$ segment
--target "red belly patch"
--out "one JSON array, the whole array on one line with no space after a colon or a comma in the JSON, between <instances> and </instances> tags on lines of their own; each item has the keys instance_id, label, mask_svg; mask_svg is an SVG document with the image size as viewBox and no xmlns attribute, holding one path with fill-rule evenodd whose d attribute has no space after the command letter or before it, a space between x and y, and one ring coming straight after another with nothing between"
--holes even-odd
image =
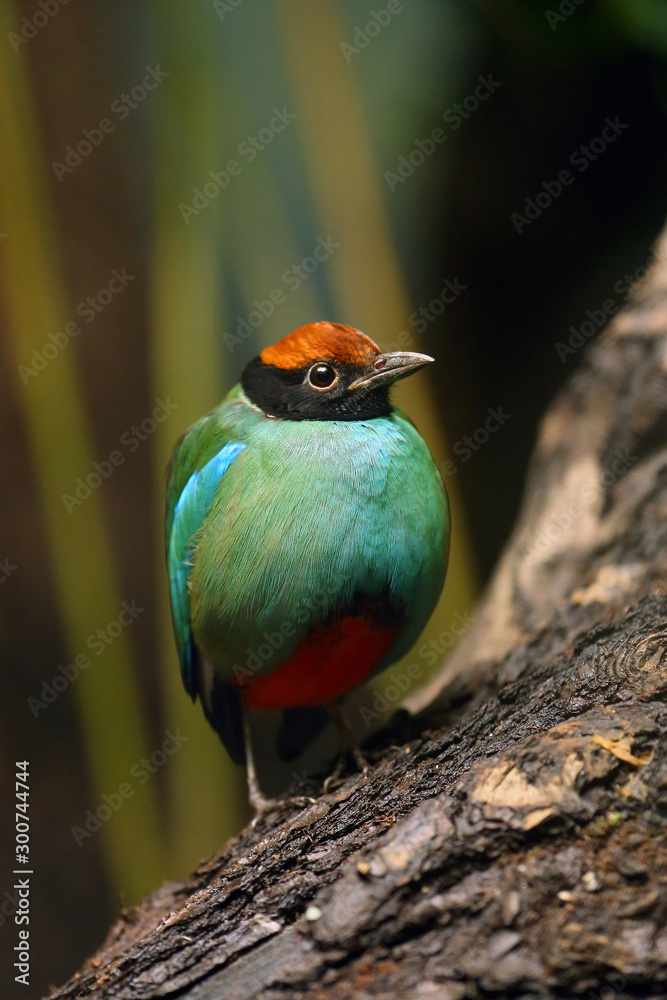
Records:
<instances>
[{"instance_id":1,"label":"red belly patch","mask_svg":"<svg viewBox=\"0 0 667 1000\"><path fill-rule=\"evenodd\" d=\"M397 624L379 624L366 616L348 616L316 626L291 657L270 674L245 682L242 687L243 704L263 709L318 705L333 701L366 679L395 640L398 629Z\"/></svg>"}]
</instances>

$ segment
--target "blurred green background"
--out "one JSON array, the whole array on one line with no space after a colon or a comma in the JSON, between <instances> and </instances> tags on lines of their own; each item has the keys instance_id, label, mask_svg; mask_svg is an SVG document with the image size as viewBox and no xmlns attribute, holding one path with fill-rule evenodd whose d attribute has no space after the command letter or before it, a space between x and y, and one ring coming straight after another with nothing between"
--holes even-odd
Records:
<instances>
[{"instance_id":1,"label":"blurred green background","mask_svg":"<svg viewBox=\"0 0 667 1000\"><path fill-rule=\"evenodd\" d=\"M218 402L251 357L301 323L328 318L361 328L387 349L410 345L435 355L438 365L400 386L396 398L421 428L444 472L454 508L454 541L449 582L425 638L392 676L416 662L424 680L462 630L516 515L526 465L540 413L581 356L557 345L586 342L605 301L620 309L631 278L645 267L667 205L667 7L658 0L564 0L547 4L509 0L319 0L196 0L130 4L3 0L0 9L0 432L2 439L0 630L4 684L0 708L2 802L0 913L3 995L14 995L12 861L14 760L30 760L33 972L28 998L65 979L100 941L120 905L131 905L166 879L182 878L247 820L243 772L230 766L215 735L182 690L170 628L162 547L164 471L173 443L188 425ZM278 770L264 739L263 776L269 787L300 789L336 746L329 733L308 759ZM372 690L354 696L353 707L376 704ZM374 687L390 703L391 676Z\"/></svg>"}]
</instances>

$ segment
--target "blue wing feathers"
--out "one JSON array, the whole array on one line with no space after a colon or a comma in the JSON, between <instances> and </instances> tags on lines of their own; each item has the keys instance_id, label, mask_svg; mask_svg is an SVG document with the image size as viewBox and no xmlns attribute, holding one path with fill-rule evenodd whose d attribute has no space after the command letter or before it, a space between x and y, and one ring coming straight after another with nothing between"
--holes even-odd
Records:
<instances>
[{"instance_id":1,"label":"blue wing feathers","mask_svg":"<svg viewBox=\"0 0 667 1000\"><path fill-rule=\"evenodd\" d=\"M173 619L177 640L183 680L187 691L193 698L197 695L195 674L196 650L191 634L190 619L190 599L188 585L193 547L193 540L199 531L210 508L223 475L247 445L236 442L229 442L200 469L192 473L180 495L175 506L168 546L168 567Z\"/></svg>"},{"instance_id":2,"label":"blue wing feathers","mask_svg":"<svg viewBox=\"0 0 667 1000\"><path fill-rule=\"evenodd\" d=\"M193 518L201 524L212 502L218 486L223 475L240 452L246 448L245 444L234 442L229 442L208 462L199 470L192 473L176 504L174 515L174 526L177 519L182 516Z\"/></svg>"}]
</instances>

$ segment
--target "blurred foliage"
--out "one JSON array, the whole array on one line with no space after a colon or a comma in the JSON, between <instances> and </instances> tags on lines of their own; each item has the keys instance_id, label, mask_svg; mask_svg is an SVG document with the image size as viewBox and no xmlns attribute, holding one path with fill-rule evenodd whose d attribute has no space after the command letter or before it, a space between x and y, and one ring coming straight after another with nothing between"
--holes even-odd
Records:
<instances>
[{"instance_id":1,"label":"blurred foliage","mask_svg":"<svg viewBox=\"0 0 667 1000\"><path fill-rule=\"evenodd\" d=\"M183 753L175 754L168 773L169 793L163 831L169 849L169 876L184 875L203 857L238 829L243 815L243 775L219 749L217 737L204 718L201 707L185 697L174 646L163 557L163 531L165 472L176 438L220 400L229 380L219 338L226 314L220 261L221 237L227 226L223 199L216 199L193 225L186 226L176 207L191 186L198 186L215 164L225 162L227 114L218 39L181 4L168 9L160 3L153 5L158 50L169 75L169 84L155 95L155 228L150 267L152 311L149 347L152 398L172 397L179 406L174 420L159 426L152 455L157 600L159 604L158 635L160 682L165 691L165 711L168 727L182 730L188 741Z\"/></svg>"},{"instance_id":2,"label":"blurred foliage","mask_svg":"<svg viewBox=\"0 0 667 1000\"><path fill-rule=\"evenodd\" d=\"M43 876L34 919L45 947L34 978L61 979L99 939L119 900L133 902L165 878L181 877L236 830L247 816L243 772L231 766L213 732L182 690L170 626L162 546L164 471L173 443L192 421L216 404L250 358L302 322L326 318L351 323L389 347L403 333L438 360L433 372L401 384L396 400L417 422L441 465L456 457L447 481L454 509L452 564L445 593L424 638L452 644L452 625L466 615L512 524L538 416L573 365L559 363L553 343L608 295L622 274L644 263L665 211L667 6L657 0L554 0L538 6L528 0L403 0L397 14L359 0L304 4L294 0L161 0L146 5L66 5L34 31L36 9L28 0L8 0L0 9L0 129L0 322L2 329L3 537L18 571L3 584L0 624L7 689L2 708L0 772L9 782L14 759L33 759L34 851ZM622 115L629 132L542 217L518 236L509 218L598 131L606 115ZM27 702L87 645L88 636L117 617L121 601L135 600L145 611L36 718ZM133 276L127 287L26 383L19 371L108 279L114 267ZM385 177L490 73L500 88L392 191ZM186 739L79 848L71 831L163 743L169 731ZM268 732L261 735L263 781L280 789L310 772L336 745L330 736L319 742L315 755L282 770L273 764ZM69 514L61 497L119 447L123 462ZM501 405L512 415L506 427L467 459L456 447ZM52 167L106 116L115 126L67 173ZM436 300L447 278L466 285L461 298L418 323L414 312ZM127 429L143 425L160 400L171 400L174 413L123 449ZM278 290L283 296L250 336L237 336L253 310ZM295 280L320 239L333 248L320 266ZM151 67L163 70L165 80L136 100L131 96ZM419 645L412 655L427 674L435 665ZM276 113L287 115L283 130L264 133ZM235 159L241 171L216 181ZM126 92L128 114L112 110ZM265 149L249 154L251 136ZM373 690L354 696L356 708Z\"/></svg>"},{"instance_id":3,"label":"blurred foliage","mask_svg":"<svg viewBox=\"0 0 667 1000\"><path fill-rule=\"evenodd\" d=\"M63 502L81 470L90 468L93 458L88 421L72 353L65 352L67 313L57 261L56 238L45 192L43 163L20 62L2 62L3 73L0 77L0 130L8 144L0 161L0 211L11 241L3 255L5 302L14 366L21 375L28 438L50 544L46 555L51 561L70 663L93 648L88 639L97 627L115 621L122 609L115 573L113 549L98 493L93 490L74 518ZM82 763L99 795L118 788L131 765L150 750L139 707L137 688L138 665L123 630L105 647L103 668L94 671L82 668L75 690L86 749ZM149 787L133 809L120 810L116 823L105 831L110 865L127 894L135 898L159 876L162 866L154 793ZM39 360L31 358L31 349L46 329L61 334L41 351ZM0 33L6 36L7 21L4 9Z\"/></svg>"}]
</instances>

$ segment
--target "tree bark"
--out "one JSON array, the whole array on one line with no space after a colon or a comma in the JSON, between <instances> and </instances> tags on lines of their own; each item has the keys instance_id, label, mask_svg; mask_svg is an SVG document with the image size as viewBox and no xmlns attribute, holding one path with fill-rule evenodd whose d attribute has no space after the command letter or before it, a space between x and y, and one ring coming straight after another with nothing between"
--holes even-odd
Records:
<instances>
[{"instance_id":1,"label":"tree bark","mask_svg":"<svg viewBox=\"0 0 667 1000\"><path fill-rule=\"evenodd\" d=\"M459 1000L497 995L517 997L655 997L667 995L667 857L664 821L667 804L667 277L667 240L662 239L652 273L596 343L582 352L581 365L548 411L541 428L519 521L489 587L477 621L435 679L371 743L372 768L366 778L355 775L304 811L286 810L245 831L199 868L186 884L167 885L121 916L100 951L54 997L136 998L177 997L191 1000L379 997Z\"/></svg>"}]
</instances>

